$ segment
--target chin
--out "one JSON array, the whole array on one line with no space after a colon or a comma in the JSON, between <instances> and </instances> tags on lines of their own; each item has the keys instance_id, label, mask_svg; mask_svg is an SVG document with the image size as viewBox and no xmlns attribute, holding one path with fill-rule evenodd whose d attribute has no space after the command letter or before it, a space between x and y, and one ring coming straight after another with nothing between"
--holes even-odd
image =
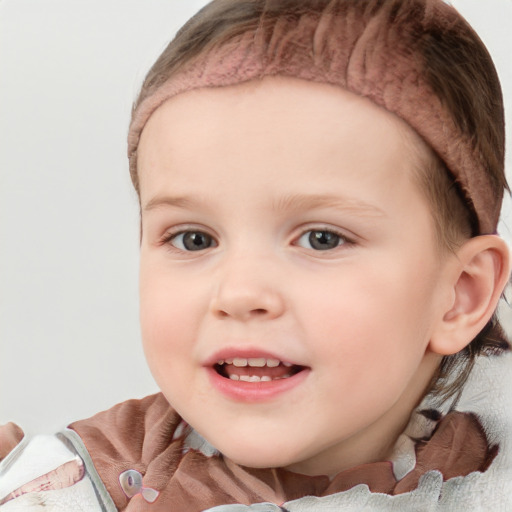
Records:
<instances>
[{"instance_id":1,"label":"chin","mask_svg":"<svg viewBox=\"0 0 512 512\"><path fill-rule=\"evenodd\" d=\"M291 454L286 452L286 449L281 445L270 445L263 451L261 444L254 446L250 443L241 443L241 447L235 447L228 441L228 446L225 450L218 448L224 456L239 465L251 468L259 469L264 468L283 468L298 463L301 459L299 455L295 453Z\"/></svg>"},{"instance_id":2,"label":"chin","mask_svg":"<svg viewBox=\"0 0 512 512\"><path fill-rule=\"evenodd\" d=\"M244 456L236 457L240 454L234 454L232 457L228 454L223 454L226 456L232 461L241 466L257 469L270 468L283 468L295 462L279 457L271 456L267 457L259 455L258 457L250 457Z\"/></svg>"}]
</instances>

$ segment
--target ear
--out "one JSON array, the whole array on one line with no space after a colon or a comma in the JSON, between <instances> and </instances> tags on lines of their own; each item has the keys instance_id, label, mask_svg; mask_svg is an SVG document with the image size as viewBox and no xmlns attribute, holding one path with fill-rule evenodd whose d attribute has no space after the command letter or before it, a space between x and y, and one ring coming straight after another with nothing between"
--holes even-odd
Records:
<instances>
[{"instance_id":1,"label":"ear","mask_svg":"<svg viewBox=\"0 0 512 512\"><path fill-rule=\"evenodd\" d=\"M469 239L456 251L456 256L450 263L448 274L449 286L449 299L441 312L442 318L432 335L429 346L431 351L440 355L450 355L460 351L476 337L489 321L495 311L501 295L509 278L510 268L510 260L508 248L505 242L496 235L484 235Z\"/></svg>"}]
</instances>

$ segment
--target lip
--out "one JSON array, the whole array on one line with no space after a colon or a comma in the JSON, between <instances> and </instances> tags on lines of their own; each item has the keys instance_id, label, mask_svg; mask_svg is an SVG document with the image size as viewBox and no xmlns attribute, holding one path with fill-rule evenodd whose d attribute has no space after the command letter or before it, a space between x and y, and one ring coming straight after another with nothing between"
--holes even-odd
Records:
<instances>
[{"instance_id":1,"label":"lip","mask_svg":"<svg viewBox=\"0 0 512 512\"><path fill-rule=\"evenodd\" d=\"M213 367L208 367L206 370L212 386L224 395L231 399L242 402L261 402L268 401L299 386L307 377L310 371L310 368L305 368L298 373L285 379L276 380L268 382L259 382L253 383L230 380L218 374Z\"/></svg>"},{"instance_id":2,"label":"lip","mask_svg":"<svg viewBox=\"0 0 512 512\"><path fill-rule=\"evenodd\" d=\"M311 370L309 367L294 362L270 352L247 348L243 349L226 348L216 353L207 359L203 365L207 373L212 387L228 398L240 402L262 402L269 401L281 395L294 389L304 382ZM303 367L301 371L285 379L274 380L267 382L260 382L252 383L248 382L231 380L220 375L214 368L215 364L220 360L235 358L260 358L273 359Z\"/></svg>"}]
</instances>

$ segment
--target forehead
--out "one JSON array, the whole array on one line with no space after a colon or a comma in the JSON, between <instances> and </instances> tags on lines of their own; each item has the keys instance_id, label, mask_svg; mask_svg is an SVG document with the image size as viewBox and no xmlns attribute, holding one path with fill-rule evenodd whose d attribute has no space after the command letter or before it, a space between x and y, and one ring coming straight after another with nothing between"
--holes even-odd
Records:
<instances>
[{"instance_id":1,"label":"forehead","mask_svg":"<svg viewBox=\"0 0 512 512\"><path fill-rule=\"evenodd\" d=\"M189 184L208 183L218 186L226 169L232 169L237 178L243 177L245 168L264 175L270 167L273 171L268 177L272 183L281 178L291 184L301 176L301 169L316 167L326 172L341 170L346 173L357 173L363 167L377 174L384 168L391 168L396 175L403 173L410 177L419 160L428 150L418 135L401 119L366 99L335 86L285 77L267 77L263 79L232 86L192 90L172 98L156 110L144 128L139 147L139 171L142 196L154 192L156 174L160 173L159 183L163 186L164 174L177 186L181 175ZM365 176L360 173L359 178L363 185Z\"/></svg>"}]
</instances>

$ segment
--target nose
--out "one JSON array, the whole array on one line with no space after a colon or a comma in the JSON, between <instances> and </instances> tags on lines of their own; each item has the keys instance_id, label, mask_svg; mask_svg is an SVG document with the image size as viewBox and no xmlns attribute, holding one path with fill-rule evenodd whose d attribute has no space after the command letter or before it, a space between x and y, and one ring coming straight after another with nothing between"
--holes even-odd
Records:
<instances>
[{"instance_id":1,"label":"nose","mask_svg":"<svg viewBox=\"0 0 512 512\"><path fill-rule=\"evenodd\" d=\"M285 309L285 303L275 273L269 271L269 267L265 268L264 263L252 261L226 262L225 271L219 273L217 286L212 298L211 307L213 314L221 319L229 317L241 321L248 321L254 319L272 319L277 318L283 314Z\"/></svg>"}]
</instances>

